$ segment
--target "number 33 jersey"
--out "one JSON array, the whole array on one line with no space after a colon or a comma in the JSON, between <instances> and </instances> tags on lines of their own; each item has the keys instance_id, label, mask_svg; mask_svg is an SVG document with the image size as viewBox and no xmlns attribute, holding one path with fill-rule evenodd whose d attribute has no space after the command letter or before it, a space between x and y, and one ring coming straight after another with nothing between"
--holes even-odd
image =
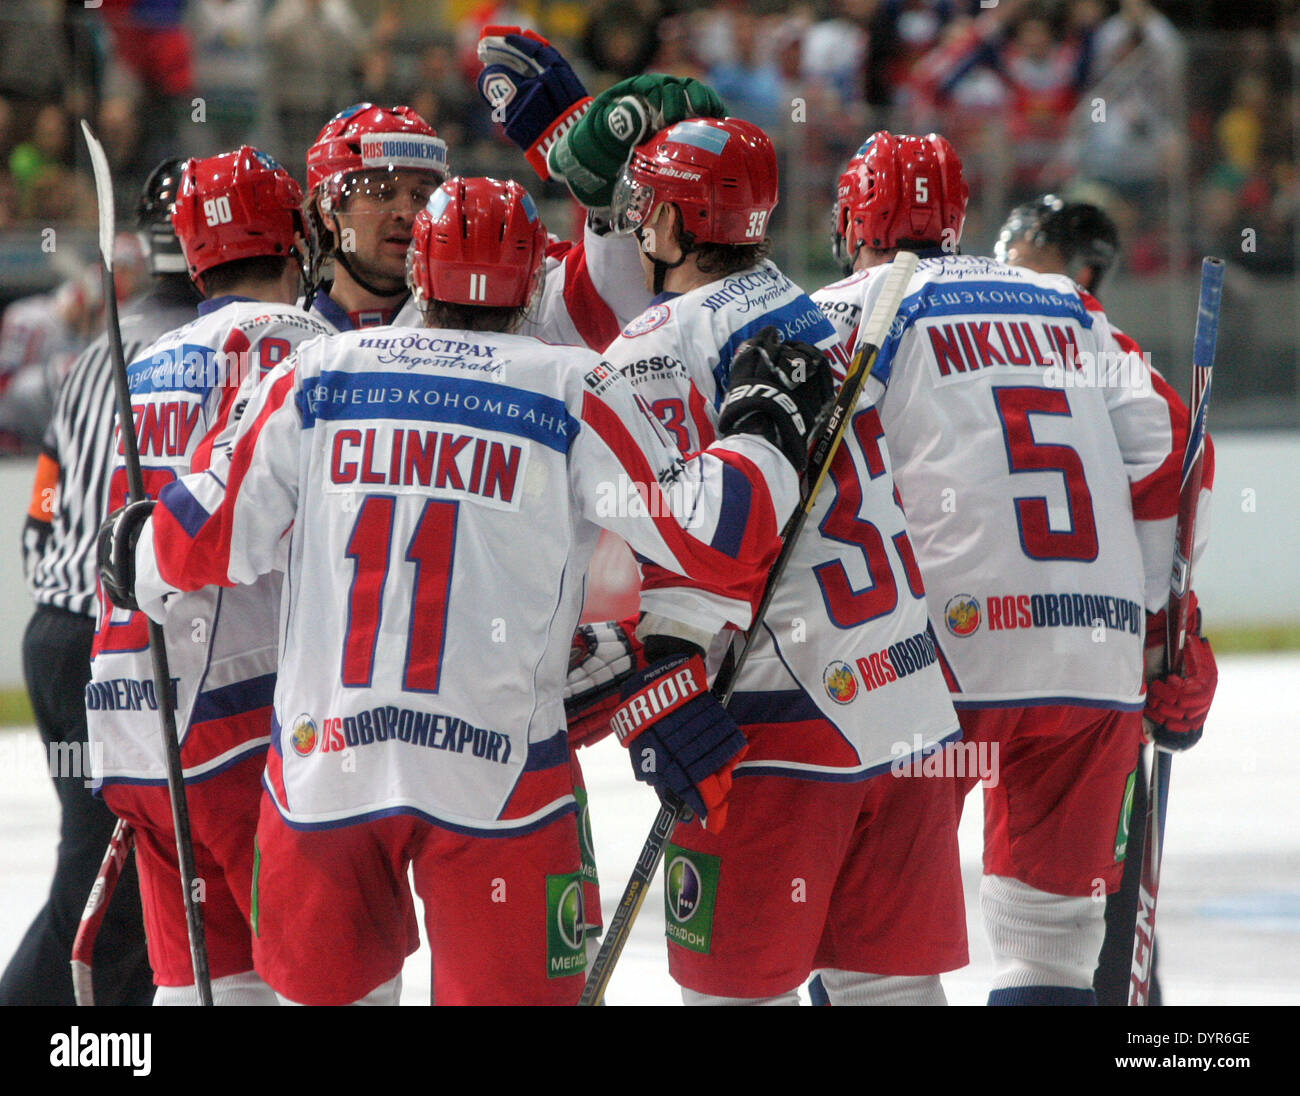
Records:
<instances>
[{"instance_id":1,"label":"number 33 jersey","mask_svg":"<svg viewBox=\"0 0 1300 1096\"><path fill-rule=\"evenodd\" d=\"M860 400L736 684L729 709L745 729L750 747L737 772L771 772L811 779L849 780L866 778L919 749L957 733L957 724L928 625L924 592L890 474L890 456L875 408ZM828 354L840 379L847 363L837 333L808 295L768 262L677 296L660 298L605 351L685 453L712 440L719 407L729 385L732 359L739 344L771 324L787 339L813 343ZM707 597L646 566L641 608L688 623Z\"/></svg>"},{"instance_id":2,"label":"number 33 jersey","mask_svg":"<svg viewBox=\"0 0 1300 1096\"><path fill-rule=\"evenodd\" d=\"M1142 649L1145 609L1164 605L1186 412L1179 429L1177 399L1139 355L1122 349L1099 305L1064 276L1041 274L976 257L923 258L867 383L878 408L956 707L1068 704L1124 709L1142 707ZM853 275L817 295L827 316L846 325L861 323L881 289L880 267Z\"/></svg>"}]
</instances>

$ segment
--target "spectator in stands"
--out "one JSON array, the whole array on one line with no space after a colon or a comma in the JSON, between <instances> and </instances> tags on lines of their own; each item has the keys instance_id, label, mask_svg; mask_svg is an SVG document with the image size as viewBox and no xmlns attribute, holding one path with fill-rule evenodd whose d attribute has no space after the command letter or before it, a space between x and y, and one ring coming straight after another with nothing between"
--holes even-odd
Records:
<instances>
[{"instance_id":1,"label":"spectator in stands","mask_svg":"<svg viewBox=\"0 0 1300 1096\"><path fill-rule=\"evenodd\" d=\"M26 202L32 186L43 175L55 170L66 169L68 162L68 119L62 107L53 103L42 106L36 116L31 137L15 146L9 157L9 171L19 189L21 201Z\"/></svg>"},{"instance_id":2,"label":"spectator in stands","mask_svg":"<svg viewBox=\"0 0 1300 1096\"><path fill-rule=\"evenodd\" d=\"M263 0L191 0L189 19L194 51L195 91L205 104L203 123L187 127L188 153L204 158L252 141L251 137L258 122L259 106L265 84L263 26L265 17Z\"/></svg>"},{"instance_id":3,"label":"spectator in stands","mask_svg":"<svg viewBox=\"0 0 1300 1096\"><path fill-rule=\"evenodd\" d=\"M747 120L765 129L776 129L785 119L788 105L784 98L781 77L776 65L762 54L762 25L758 16L746 10L738 10L731 13L733 60L718 63L710 70L708 80L727 105L730 114Z\"/></svg>"},{"instance_id":4,"label":"spectator in stands","mask_svg":"<svg viewBox=\"0 0 1300 1096\"><path fill-rule=\"evenodd\" d=\"M494 136L490 112L483 99L473 92L473 85L465 81L457 64L454 46L452 40L439 38L428 43L420 54L414 89L400 97L385 102L408 103L423 117L430 120L451 149L460 149L468 140Z\"/></svg>"},{"instance_id":5,"label":"spectator in stands","mask_svg":"<svg viewBox=\"0 0 1300 1096\"><path fill-rule=\"evenodd\" d=\"M366 41L363 25L347 0L276 0L268 14L265 32L268 80L279 135L278 156L285 162L300 162L318 132L321 118L327 118L356 100L357 76Z\"/></svg>"}]
</instances>

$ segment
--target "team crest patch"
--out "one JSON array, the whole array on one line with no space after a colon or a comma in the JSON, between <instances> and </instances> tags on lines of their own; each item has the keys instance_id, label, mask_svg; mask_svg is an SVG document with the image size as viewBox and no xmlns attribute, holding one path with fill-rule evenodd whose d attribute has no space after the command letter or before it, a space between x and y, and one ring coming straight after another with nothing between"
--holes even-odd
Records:
<instances>
[{"instance_id":1,"label":"team crest patch","mask_svg":"<svg viewBox=\"0 0 1300 1096\"><path fill-rule=\"evenodd\" d=\"M653 305L626 326L622 333L623 337L632 338L646 334L660 327L668 320L670 313L669 305L664 304Z\"/></svg>"},{"instance_id":2,"label":"team crest patch","mask_svg":"<svg viewBox=\"0 0 1300 1096\"><path fill-rule=\"evenodd\" d=\"M709 952L720 870L720 857L696 852L668 843L665 856L665 931L669 940L691 950L705 954Z\"/></svg>"},{"instance_id":3,"label":"team crest patch","mask_svg":"<svg viewBox=\"0 0 1300 1096\"><path fill-rule=\"evenodd\" d=\"M546 876L547 910L547 978L564 977L580 973L586 969L585 933L586 924L581 873Z\"/></svg>"},{"instance_id":4,"label":"team crest patch","mask_svg":"<svg viewBox=\"0 0 1300 1096\"><path fill-rule=\"evenodd\" d=\"M307 714L302 714L295 721L290 731L289 741L295 753L302 757L309 756L315 749L318 739L317 727L313 719Z\"/></svg>"},{"instance_id":5,"label":"team crest patch","mask_svg":"<svg viewBox=\"0 0 1300 1096\"><path fill-rule=\"evenodd\" d=\"M835 702L841 704L849 704L858 694L858 684L851 668L846 662L836 660L830 663L824 671L823 678L825 688L828 695Z\"/></svg>"},{"instance_id":6,"label":"team crest patch","mask_svg":"<svg viewBox=\"0 0 1300 1096\"><path fill-rule=\"evenodd\" d=\"M945 608L945 623L949 632L958 637L968 637L979 628L981 618L979 601L973 595L959 594L950 599Z\"/></svg>"}]
</instances>

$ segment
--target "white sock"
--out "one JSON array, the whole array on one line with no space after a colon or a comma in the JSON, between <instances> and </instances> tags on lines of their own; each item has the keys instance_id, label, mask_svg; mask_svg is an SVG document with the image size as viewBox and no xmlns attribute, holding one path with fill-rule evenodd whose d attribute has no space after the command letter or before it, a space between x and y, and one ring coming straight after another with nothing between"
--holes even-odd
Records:
<instances>
[{"instance_id":1,"label":"white sock","mask_svg":"<svg viewBox=\"0 0 1300 1096\"><path fill-rule=\"evenodd\" d=\"M939 975L923 976L888 976L833 969L817 971L832 1006L942 1006L947 1004Z\"/></svg>"},{"instance_id":2,"label":"white sock","mask_svg":"<svg viewBox=\"0 0 1300 1096\"><path fill-rule=\"evenodd\" d=\"M987 875L981 881L980 901L987 934L998 966L991 986L994 990L1036 986L1056 986L1090 990L1105 932L1105 902L1088 897L1075 897L1049 894L1012 878Z\"/></svg>"},{"instance_id":3,"label":"white sock","mask_svg":"<svg viewBox=\"0 0 1300 1096\"><path fill-rule=\"evenodd\" d=\"M277 995L253 970L215 979L211 982L213 1001L215 1006L260 1006L277 1004ZM187 986L156 986L153 1006L199 1006L199 997L196 985L191 984Z\"/></svg>"},{"instance_id":4,"label":"white sock","mask_svg":"<svg viewBox=\"0 0 1300 1096\"><path fill-rule=\"evenodd\" d=\"M763 1006L772 1005L779 1006L800 1005L797 989L777 996L752 998L726 997L702 993L682 987L683 1003L689 1006Z\"/></svg>"}]
</instances>

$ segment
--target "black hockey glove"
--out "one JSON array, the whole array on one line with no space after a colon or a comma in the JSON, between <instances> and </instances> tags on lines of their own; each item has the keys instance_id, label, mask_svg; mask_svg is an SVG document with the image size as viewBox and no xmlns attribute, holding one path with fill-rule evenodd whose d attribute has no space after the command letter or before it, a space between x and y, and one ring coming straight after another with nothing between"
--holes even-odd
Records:
<instances>
[{"instance_id":1,"label":"black hockey glove","mask_svg":"<svg viewBox=\"0 0 1300 1096\"><path fill-rule=\"evenodd\" d=\"M119 608L136 611L140 608L135 598L135 551L142 527L151 514L156 501L148 498L129 504L110 515L99 530L97 542L97 559L100 580L109 599Z\"/></svg>"},{"instance_id":2,"label":"black hockey glove","mask_svg":"<svg viewBox=\"0 0 1300 1096\"><path fill-rule=\"evenodd\" d=\"M777 327L766 327L754 338L742 343L733 360L729 388L720 411L718 431L720 437L741 433L757 433L779 447L799 474L806 468L811 432L834 396L834 384L828 357L814 346L798 341L783 342Z\"/></svg>"}]
</instances>

